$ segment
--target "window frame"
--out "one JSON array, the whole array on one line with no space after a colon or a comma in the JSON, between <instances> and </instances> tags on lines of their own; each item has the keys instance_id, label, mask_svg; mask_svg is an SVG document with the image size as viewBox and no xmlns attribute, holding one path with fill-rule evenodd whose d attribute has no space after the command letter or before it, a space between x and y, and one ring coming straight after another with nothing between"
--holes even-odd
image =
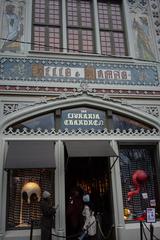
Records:
<instances>
[{"instance_id":1,"label":"window frame","mask_svg":"<svg viewBox=\"0 0 160 240\"><path fill-rule=\"evenodd\" d=\"M76 53L78 52L83 53L94 54L96 53L95 38L94 21L93 1L94 0L88 0L86 1L90 2L91 18L91 27L86 26L82 26L81 13L81 1L85 1L83 0L79 1L77 0L77 19L78 25L76 26L72 26L68 24L68 1L66 4L66 14L67 32L67 49L68 53ZM87 31L91 31L92 33L92 48L93 46L92 52L84 51L83 48L83 37L82 32L86 30ZM78 32L78 50L70 49L69 46L69 30L77 30Z\"/></svg>"},{"instance_id":2,"label":"window frame","mask_svg":"<svg viewBox=\"0 0 160 240\"><path fill-rule=\"evenodd\" d=\"M127 56L128 54L126 38L125 28L123 15L124 15L123 3L121 0L119 5L120 9L120 14L122 30L115 29L113 28L112 19L111 5L114 4L119 3L118 1L114 0L115 1L109 0L106 2L103 0L97 0L97 9L99 25L100 44L101 46L101 55L105 55L105 56L109 55L113 55L118 57ZM101 28L100 24L99 13L99 8L98 4L99 2L102 3L106 3L108 6L108 29L104 28ZM115 48L114 33L119 33L123 34L124 46L124 50L125 54L123 55L119 54L121 55L116 54ZM103 53L101 37L101 34L102 32L107 33L111 34L110 35L111 53L112 54ZM106 44L106 41L105 42Z\"/></svg>"},{"instance_id":3,"label":"window frame","mask_svg":"<svg viewBox=\"0 0 160 240\"><path fill-rule=\"evenodd\" d=\"M32 31L31 41L32 39L31 50L34 51L38 51L43 52L43 51L51 53L57 53L62 51L62 41L63 43L62 36L63 36L62 31L62 0L59 0L59 16L60 16L59 20L59 24L53 24L49 23L49 1L51 0L45 0L45 23L39 23L35 22L34 18L35 16L35 0L33 0L32 5ZM52 26L53 29L58 28L59 30L59 48L51 46L50 47L49 40L49 28L51 28ZM39 42L40 43L35 43L36 41L34 42L35 33L34 28L37 27L43 27L45 28L44 45ZM40 50L34 48L34 45L39 45L39 49L41 47L41 44L44 48L44 50L38 49ZM49 49L51 48L52 50ZM56 48L56 52L55 50Z\"/></svg>"}]
</instances>

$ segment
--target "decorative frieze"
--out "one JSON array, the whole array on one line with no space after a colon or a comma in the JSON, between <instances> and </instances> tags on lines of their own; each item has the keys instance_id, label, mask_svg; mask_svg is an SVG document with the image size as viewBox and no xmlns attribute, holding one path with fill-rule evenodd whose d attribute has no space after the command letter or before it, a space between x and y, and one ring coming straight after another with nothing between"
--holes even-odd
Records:
<instances>
[{"instance_id":1,"label":"decorative frieze","mask_svg":"<svg viewBox=\"0 0 160 240\"><path fill-rule=\"evenodd\" d=\"M68 129L63 130L65 131L58 130L58 131L54 129L50 130L50 131L46 129L43 131L40 129L35 130L33 129L29 130L25 128L24 127L23 131L19 131L19 129L15 130L14 130L11 128L10 128L6 130L2 133L6 136L60 136L58 137L67 136L106 136L111 137L122 136L126 137L130 136L137 137L148 137L146 136L159 137L160 139L160 131L156 130L157 129L145 130L144 129L138 130L139 129L135 130L131 129L121 131L120 129L112 130L105 129L103 130L95 131L94 129L86 131L84 131L81 129L69 131Z\"/></svg>"},{"instance_id":2,"label":"decorative frieze","mask_svg":"<svg viewBox=\"0 0 160 240\"><path fill-rule=\"evenodd\" d=\"M19 108L19 104L14 104L16 103L12 104L11 103L9 104L4 104L3 109L3 115L7 115L18 110Z\"/></svg>"},{"instance_id":3,"label":"decorative frieze","mask_svg":"<svg viewBox=\"0 0 160 240\"><path fill-rule=\"evenodd\" d=\"M156 106L152 105L148 106L150 105L135 105L134 103L134 106L143 111L148 113L149 114L150 114L158 118L160 117L160 106Z\"/></svg>"},{"instance_id":4,"label":"decorative frieze","mask_svg":"<svg viewBox=\"0 0 160 240\"><path fill-rule=\"evenodd\" d=\"M44 59L24 58L2 58L0 61L0 83L6 84L10 83L11 85L15 84L22 85L29 83L28 90L30 89L30 86L34 86L41 87L45 85L49 84L50 87L56 85L57 83L63 85L65 82L66 88L73 86L76 84L86 83L94 85L95 88L100 85L104 87L110 85L116 85L139 86L159 86L157 66L155 65L143 64L130 64L124 63L118 64L103 62L89 61L57 60Z\"/></svg>"}]
</instances>

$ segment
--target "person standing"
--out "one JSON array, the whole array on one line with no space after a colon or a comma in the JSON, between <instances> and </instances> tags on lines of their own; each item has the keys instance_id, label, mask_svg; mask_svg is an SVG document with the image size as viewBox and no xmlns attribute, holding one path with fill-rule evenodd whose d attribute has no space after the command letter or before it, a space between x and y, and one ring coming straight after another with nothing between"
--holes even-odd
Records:
<instances>
[{"instance_id":1,"label":"person standing","mask_svg":"<svg viewBox=\"0 0 160 240\"><path fill-rule=\"evenodd\" d=\"M67 217L67 236L71 236L75 235L75 236L79 234L82 228L83 222L82 212L83 208L83 203L80 191L81 190L77 187L72 189L70 197L68 202L66 215ZM75 239L77 239L76 237Z\"/></svg>"},{"instance_id":2,"label":"person standing","mask_svg":"<svg viewBox=\"0 0 160 240\"><path fill-rule=\"evenodd\" d=\"M94 215L94 211L92 211L92 209L87 205L85 205L83 210L82 214L85 218L85 222L83 228L83 229L86 233L86 237L85 235L84 239L89 240L96 240L96 219Z\"/></svg>"},{"instance_id":3,"label":"person standing","mask_svg":"<svg viewBox=\"0 0 160 240\"><path fill-rule=\"evenodd\" d=\"M55 207L52 207L51 202L51 194L49 192L45 191L44 191L42 195L41 208L42 213L41 222L41 240L51 240L52 238L51 233L52 235L52 228L54 217L55 217L56 209Z\"/></svg>"}]
</instances>

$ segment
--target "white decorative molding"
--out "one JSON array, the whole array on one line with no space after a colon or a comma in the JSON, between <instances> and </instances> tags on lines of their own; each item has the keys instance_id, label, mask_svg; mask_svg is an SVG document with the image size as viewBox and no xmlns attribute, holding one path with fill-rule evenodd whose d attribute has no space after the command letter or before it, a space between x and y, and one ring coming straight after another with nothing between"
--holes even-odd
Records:
<instances>
[{"instance_id":1,"label":"white decorative molding","mask_svg":"<svg viewBox=\"0 0 160 240\"><path fill-rule=\"evenodd\" d=\"M42 104L47 103L47 99L45 96L40 98L36 101L32 102L28 101L29 102L24 101L26 102L21 101L23 102L16 101L18 102L8 102L10 101L4 102L3 107L3 114L4 116L12 113L23 109L24 108L32 106L38 104Z\"/></svg>"},{"instance_id":2,"label":"white decorative molding","mask_svg":"<svg viewBox=\"0 0 160 240\"><path fill-rule=\"evenodd\" d=\"M106 94L99 94L92 92L88 92L86 89L78 92L68 93L64 93L59 95L55 97L49 98L45 97L34 102L30 102L27 106L23 106L20 111L20 108L16 109L16 112L12 112L12 113L2 117L1 121L1 125L3 129L5 129L13 124L18 121L22 121L26 118L31 118L37 116L35 115L43 114L49 111L53 111L56 109L70 107L70 108L82 105L86 105L91 106L96 108L100 107L106 109L114 111L120 114L128 115L128 117L139 119L140 121L145 122L157 129L159 129L159 120L154 115L148 114L138 107L133 105L124 99L120 99L112 98Z\"/></svg>"},{"instance_id":3,"label":"white decorative molding","mask_svg":"<svg viewBox=\"0 0 160 240\"><path fill-rule=\"evenodd\" d=\"M135 107L144 112L148 112L146 113L153 115L155 117L159 118L160 116L160 106L151 105L145 104L147 105L136 105L134 104Z\"/></svg>"},{"instance_id":4,"label":"white decorative molding","mask_svg":"<svg viewBox=\"0 0 160 240\"><path fill-rule=\"evenodd\" d=\"M153 129L149 130L149 129L146 130L142 128L143 129L138 130L137 128L136 130L130 129L121 131L120 129L114 129L116 130L111 129L111 130L105 128L102 132L102 130L96 131L94 129L90 130L82 131L82 129L69 131L68 129L65 129L65 131L52 129L50 130L44 129L46 130L42 130L39 128L36 130L33 129L29 130L27 128L23 128L23 130L18 129L14 130L13 128L8 128L10 129L7 129L2 133L6 136L50 136L54 135L57 136L101 136L135 136L137 137L144 136L142 137L151 136L157 137L156 136L160 137L160 131Z\"/></svg>"}]
</instances>

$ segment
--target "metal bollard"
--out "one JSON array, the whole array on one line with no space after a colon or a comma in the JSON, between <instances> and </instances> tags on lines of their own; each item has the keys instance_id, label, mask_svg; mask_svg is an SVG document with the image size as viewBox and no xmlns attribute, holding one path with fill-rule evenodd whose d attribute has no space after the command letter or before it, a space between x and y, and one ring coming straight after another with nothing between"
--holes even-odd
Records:
<instances>
[{"instance_id":1,"label":"metal bollard","mask_svg":"<svg viewBox=\"0 0 160 240\"><path fill-rule=\"evenodd\" d=\"M153 236L154 228L152 222L150 225L150 240L153 240Z\"/></svg>"},{"instance_id":2,"label":"metal bollard","mask_svg":"<svg viewBox=\"0 0 160 240\"><path fill-rule=\"evenodd\" d=\"M33 226L34 222L31 218L31 222L30 235L30 240L32 240L33 232Z\"/></svg>"},{"instance_id":3,"label":"metal bollard","mask_svg":"<svg viewBox=\"0 0 160 240\"><path fill-rule=\"evenodd\" d=\"M140 223L140 240L143 240L143 224L141 220Z\"/></svg>"}]
</instances>

